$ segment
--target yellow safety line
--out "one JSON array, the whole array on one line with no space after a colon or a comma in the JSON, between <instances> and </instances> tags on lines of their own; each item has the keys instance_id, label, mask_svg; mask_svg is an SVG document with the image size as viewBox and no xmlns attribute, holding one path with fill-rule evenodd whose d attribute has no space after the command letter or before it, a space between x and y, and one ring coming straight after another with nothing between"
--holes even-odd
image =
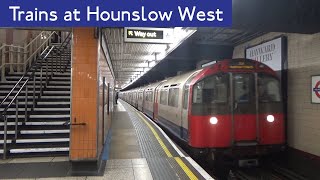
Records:
<instances>
[{"instance_id":1,"label":"yellow safety line","mask_svg":"<svg viewBox=\"0 0 320 180\"><path fill-rule=\"evenodd\" d=\"M136 110L137 115L141 118L140 119L144 121L145 123L150 129L156 138L167 155L169 157L173 157L172 155L162 140L158 134L155 130L145 118L143 118ZM180 157L174 157L174 158L179 165L190 179L193 180L198 180L198 179L193 173L186 165L182 160Z\"/></svg>"},{"instance_id":2,"label":"yellow safety line","mask_svg":"<svg viewBox=\"0 0 320 180\"><path fill-rule=\"evenodd\" d=\"M186 165L181 159L180 157L176 157L174 158L180 166L188 176L191 180L198 180L198 179L193 173Z\"/></svg>"}]
</instances>

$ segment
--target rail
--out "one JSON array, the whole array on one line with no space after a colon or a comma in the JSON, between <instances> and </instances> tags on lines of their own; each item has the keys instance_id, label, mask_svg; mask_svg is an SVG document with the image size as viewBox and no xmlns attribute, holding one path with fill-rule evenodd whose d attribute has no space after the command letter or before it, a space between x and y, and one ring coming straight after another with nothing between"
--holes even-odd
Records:
<instances>
[{"instance_id":1,"label":"rail","mask_svg":"<svg viewBox=\"0 0 320 180\"><path fill-rule=\"evenodd\" d=\"M55 31L51 32L45 31L43 31L37 35L29 44L25 43L23 47L19 46L3 44L0 48L0 62L1 80L2 82L6 81L6 70L9 65L9 72L25 72L27 71L27 67L30 67L34 61L38 58L40 54L45 48L51 44L52 36L57 33ZM67 39L67 38L59 36L60 42Z\"/></svg>"},{"instance_id":2,"label":"rail","mask_svg":"<svg viewBox=\"0 0 320 180\"><path fill-rule=\"evenodd\" d=\"M28 122L28 101L29 95L28 91L29 91L28 83L32 81L32 104L31 111L35 109L36 103L36 72L40 69L40 88L38 98L42 97L43 88L47 87L49 79L53 77L54 74L53 69L53 65L54 61L51 57L51 72L49 72L48 66L50 62L49 62L48 58L54 51L59 50L60 72L63 72L67 69L61 66L62 62L62 56L71 39L70 38L71 32L66 38L64 42L59 47L53 46L50 49L48 47L42 52L40 57L49 49L49 50L46 54L41 60L39 64L34 63L28 70L19 80L10 91L3 101L2 101L0 106L5 105L6 102L8 102L8 105L6 105L0 116L0 119L4 121L4 126L3 155L3 159L6 159L7 151L7 131L8 121L7 114L8 110L11 106L15 104L15 131L14 135L13 142L16 141L18 134L19 105L19 101L18 97L20 96L23 89L25 89L24 106L24 122ZM58 70L58 56L57 52L55 56L56 62L56 73ZM45 81L43 84L43 71L45 71ZM19 86L25 77L28 77L21 86ZM13 94L17 88L20 87L14 96ZM9 98L13 96L13 97L9 102ZM43 63L46 63L43 69ZM51 73L51 75L48 74Z\"/></svg>"}]
</instances>

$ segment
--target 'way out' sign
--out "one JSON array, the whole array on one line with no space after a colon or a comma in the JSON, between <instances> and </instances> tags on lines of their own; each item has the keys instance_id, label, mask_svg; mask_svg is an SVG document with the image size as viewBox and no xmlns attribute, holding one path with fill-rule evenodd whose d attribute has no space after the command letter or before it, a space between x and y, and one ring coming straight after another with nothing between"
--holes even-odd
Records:
<instances>
[{"instance_id":1,"label":"'way out' sign","mask_svg":"<svg viewBox=\"0 0 320 180\"><path fill-rule=\"evenodd\" d=\"M129 28L129 27L124 29L124 41L127 42L146 43L172 43L173 37L173 29L171 28L141 28L135 27Z\"/></svg>"}]
</instances>

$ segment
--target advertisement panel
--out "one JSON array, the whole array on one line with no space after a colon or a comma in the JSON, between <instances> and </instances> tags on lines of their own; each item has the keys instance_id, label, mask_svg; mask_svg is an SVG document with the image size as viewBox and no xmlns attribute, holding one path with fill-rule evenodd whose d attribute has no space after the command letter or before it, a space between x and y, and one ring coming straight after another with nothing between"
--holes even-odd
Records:
<instances>
[{"instance_id":1,"label":"advertisement panel","mask_svg":"<svg viewBox=\"0 0 320 180\"><path fill-rule=\"evenodd\" d=\"M283 63L283 50L282 52L283 42L281 37L276 39L275 39L246 49L246 58L248 59L252 59L263 63L267 65L273 69L273 70L278 71L283 69L282 65Z\"/></svg>"}]
</instances>

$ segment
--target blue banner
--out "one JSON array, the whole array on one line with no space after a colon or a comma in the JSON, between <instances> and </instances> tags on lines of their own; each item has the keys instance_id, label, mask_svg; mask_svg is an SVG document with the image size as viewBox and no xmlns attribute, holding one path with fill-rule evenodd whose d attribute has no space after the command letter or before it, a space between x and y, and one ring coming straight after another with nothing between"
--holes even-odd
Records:
<instances>
[{"instance_id":1,"label":"blue banner","mask_svg":"<svg viewBox=\"0 0 320 180\"><path fill-rule=\"evenodd\" d=\"M79 26L104 27L132 27L136 26L145 27L199 27L203 26L214 27L226 27L231 26L232 20L232 0L49 0L1 0L0 13L0 27L75 27Z\"/></svg>"}]
</instances>

